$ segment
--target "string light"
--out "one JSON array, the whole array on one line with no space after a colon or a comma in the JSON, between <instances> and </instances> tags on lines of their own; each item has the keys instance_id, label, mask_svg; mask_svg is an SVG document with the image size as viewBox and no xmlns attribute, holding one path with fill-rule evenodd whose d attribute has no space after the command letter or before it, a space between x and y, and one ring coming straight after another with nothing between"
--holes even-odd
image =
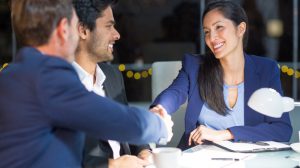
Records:
<instances>
[{"instance_id":1,"label":"string light","mask_svg":"<svg viewBox=\"0 0 300 168\"><path fill-rule=\"evenodd\" d=\"M134 74L132 71L127 71L126 75L128 78L132 78Z\"/></svg>"},{"instance_id":2,"label":"string light","mask_svg":"<svg viewBox=\"0 0 300 168\"><path fill-rule=\"evenodd\" d=\"M298 71L296 71L295 76L297 78L299 78L300 76L300 72Z\"/></svg>"},{"instance_id":3,"label":"string light","mask_svg":"<svg viewBox=\"0 0 300 168\"><path fill-rule=\"evenodd\" d=\"M124 64L119 64L118 67L119 71L125 73L127 78L138 80L140 80L142 78L147 78L152 75L152 68L147 69L140 72L137 71L135 72L131 70L126 70L126 65ZM8 66L8 63L6 63L0 68L0 72L6 67Z\"/></svg>"},{"instance_id":4,"label":"string light","mask_svg":"<svg viewBox=\"0 0 300 168\"><path fill-rule=\"evenodd\" d=\"M137 71L134 75L134 78L137 80L141 79L141 74L138 72Z\"/></svg>"},{"instance_id":5,"label":"string light","mask_svg":"<svg viewBox=\"0 0 300 168\"><path fill-rule=\"evenodd\" d=\"M282 65L281 68L279 64L279 68L280 68L282 73L285 74L287 74L289 76L293 76L298 79L299 77L300 79L300 72L298 70L294 70L294 69L287 66L288 65Z\"/></svg>"},{"instance_id":6,"label":"string light","mask_svg":"<svg viewBox=\"0 0 300 168\"><path fill-rule=\"evenodd\" d=\"M290 68L289 68L287 72L288 75L291 76L294 74L294 70Z\"/></svg>"},{"instance_id":7,"label":"string light","mask_svg":"<svg viewBox=\"0 0 300 168\"><path fill-rule=\"evenodd\" d=\"M152 68L149 68L148 72L150 76L151 74L152 76Z\"/></svg>"},{"instance_id":8,"label":"string light","mask_svg":"<svg viewBox=\"0 0 300 168\"><path fill-rule=\"evenodd\" d=\"M6 67L8 66L8 63L4 63L2 67L0 68L0 72Z\"/></svg>"},{"instance_id":9,"label":"string light","mask_svg":"<svg viewBox=\"0 0 300 168\"><path fill-rule=\"evenodd\" d=\"M126 68L128 67L124 64L119 64L118 67L119 71L126 74L125 76L130 79L139 80L143 78L144 79L145 79L151 76L152 74L152 68L146 69L144 69L140 71L127 70Z\"/></svg>"},{"instance_id":10,"label":"string light","mask_svg":"<svg viewBox=\"0 0 300 168\"><path fill-rule=\"evenodd\" d=\"M142 77L145 78L147 78L149 75L147 71L143 71L142 73Z\"/></svg>"},{"instance_id":11,"label":"string light","mask_svg":"<svg viewBox=\"0 0 300 168\"><path fill-rule=\"evenodd\" d=\"M287 72L289 68L285 65L284 64L281 68L281 70L284 74L285 73Z\"/></svg>"},{"instance_id":12,"label":"string light","mask_svg":"<svg viewBox=\"0 0 300 168\"><path fill-rule=\"evenodd\" d=\"M127 78L131 78L136 80L140 80L141 78L145 78L143 79L150 77L152 74L152 68L142 70L141 72L129 70L125 69L127 68L125 64L119 64L118 67L119 71L125 73ZM278 63L278 68L280 69L283 74L287 74L289 76L297 78L297 79L300 78L300 72L298 70L294 70L294 69L287 66L288 65L284 65L280 66ZM7 64L9 63L4 63L0 69L0 72L9 65Z\"/></svg>"},{"instance_id":13,"label":"string light","mask_svg":"<svg viewBox=\"0 0 300 168\"><path fill-rule=\"evenodd\" d=\"M117 67L120 69L118 70L122 72L126 70L126 68L125 64L121 64Z\"/></svg>"}]
</instances>

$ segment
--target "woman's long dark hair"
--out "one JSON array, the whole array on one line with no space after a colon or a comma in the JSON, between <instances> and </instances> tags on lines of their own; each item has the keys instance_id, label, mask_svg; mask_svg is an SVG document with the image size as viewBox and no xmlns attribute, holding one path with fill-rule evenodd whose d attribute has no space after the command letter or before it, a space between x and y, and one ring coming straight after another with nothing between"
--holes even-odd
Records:
<instances>
[{"instance_id":1,"label":"woman's long dark hair","mask_svg":"<svg viewBox=\"0 0 300 168\"><path fill-rule=\"evenodd\" d=\"M199 76L198 78L200 95L203 101L205 101L210 108L219 114L226 115L228 111L228 107L226 106L223 94L224 76L223 69L219 60L215 58L214 54L206 54L201 61L201 65L199 69ZM208 12L213 10L217 10L222 13L224 17L231 20L236 26L243 22L245 22L248 26L248 19L246 14L242 7L235 3L230 1L218 0L219 1L214 1L208 4L205 9L202 17L202 21ZM248 37L248 29L247 27L243 39L243 45L245 49L247 43Z\"/></svg>"}]
</instances>

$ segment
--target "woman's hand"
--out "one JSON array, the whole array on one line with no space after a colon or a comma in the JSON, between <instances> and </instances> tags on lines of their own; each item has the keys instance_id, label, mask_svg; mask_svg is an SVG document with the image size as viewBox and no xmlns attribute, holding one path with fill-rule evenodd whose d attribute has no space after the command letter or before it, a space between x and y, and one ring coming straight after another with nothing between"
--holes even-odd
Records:
<instances>
[{"instance_id":1,"label":"woman's hand","mask_svg":"<svg viewBox=\"0 0 300 168\"><path fill-rule=\"evenodd\" d=\"M214 141L212 142L216 141L229 140L234 138L232 134L229 130L215 130L205 127L207 126L200 125L194 130L190 133L189 140L188 144L191 145L193 141L196 144L201 144L205 141L203 140Z\"/></svg>"},{"instance_id":2,"label":"woman's hand","mask_svg":"<svg viewBox=\"0 0 300 168\"><path fill-rule=\"evenodd\" d=\"M165 115L163 114L168 114L166 110L162 105L159 104L155 106L150 109L151 112L158 114L161 116Z\"/></svg>"},{"instance_id":3,"label":"woman's hand","mask_svg":"<svg viewBox=\"0 0 300 168\"><path fill-rule=\"evenodd\" d=\"M169 142L173 136L173 133L172 128L174 124L171 118L171 116L170 116L162 105L159 104L155 106L150 109L150 111L154 113L155 114L156 114L161 117L161 118L165 123L168 133L167 141Z\"/></svg>"}]
</instances>

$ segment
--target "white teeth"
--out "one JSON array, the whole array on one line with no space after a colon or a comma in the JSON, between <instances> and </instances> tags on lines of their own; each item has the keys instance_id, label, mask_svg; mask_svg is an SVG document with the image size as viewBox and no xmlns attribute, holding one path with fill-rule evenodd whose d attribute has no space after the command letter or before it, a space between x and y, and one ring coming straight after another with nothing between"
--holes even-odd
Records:
<instances>
[{"instance_id":1,"label":"white teeth","mask_svg":"<svg viewBox=\"0 0 300 168\"><path fill-rule=\"evenodd\" d=\"M108 46L109 48L113 48L113 44L109 44Z\"/></svg>"},{"instance_id":2,"label":"white teeth","mask_svg":"<svg viewBox=\"0 0 300 168\"><path fill-rule=\"evenodd\" d=\"M218 44L214 46L214 49L221 48L219 47L223 46L223 43L218 43Z\"/></svg>"}]
</instances>

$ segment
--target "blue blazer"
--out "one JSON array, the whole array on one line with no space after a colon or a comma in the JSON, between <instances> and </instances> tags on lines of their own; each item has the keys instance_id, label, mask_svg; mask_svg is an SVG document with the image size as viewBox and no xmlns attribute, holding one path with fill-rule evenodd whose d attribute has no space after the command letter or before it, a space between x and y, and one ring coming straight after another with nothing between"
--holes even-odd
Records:
<instances>
[{"instance_id":1,"label":"blue blazer","mask_svg":"<svg viewBox=\"0 0 300 168\"><path fill-rule=\"evenodd\" d=\"M265 140L284 141L289 141L292 133L292 129L288 113L284 113L281 118L278 119L266 116L252 110L247 104L250 96L256 90L263 87L273 88L282 94L279 68L276 62L269 59L245 54L244 86L245 90L244 101L244 116L245 126L237 126L229 128L234 136L234 141L261 141ZM191 131L197 127L197 121L204 103L199 94L198 76L198 72L201 60L201 56L185 55L182 62L182 68L177 77L170 86L159 95L154 101L152 105L161 104L170 113L174 112L188 99L188 103L185 116L185 132L180 143L179 147L187 144L187 139Z\"/></svg>"},{"instance_id":2,"label":"blue blazer","mask_svg":"<svg viewBox=\"0 0 300 168\"><path fill-rule=\"evenodd\" d=\"M95 93L87 91L80 81L74 69L69 63L62 59L57 57L44 55L36 49L28 47L21 50L18 55L16 62L9 65L5 70L0 73L0 167L8 167L13 168L17 167L46 168L79 168L82 164L83 149L85 133L93 136L98 139L106 140L110 139L135 144L143 144L151 142L159 142L161 138L165 138L168 135L164 124L158 116L150 112L135 108L122 105L111 100L97 95Z\"/></svg>"}]
</instances>

